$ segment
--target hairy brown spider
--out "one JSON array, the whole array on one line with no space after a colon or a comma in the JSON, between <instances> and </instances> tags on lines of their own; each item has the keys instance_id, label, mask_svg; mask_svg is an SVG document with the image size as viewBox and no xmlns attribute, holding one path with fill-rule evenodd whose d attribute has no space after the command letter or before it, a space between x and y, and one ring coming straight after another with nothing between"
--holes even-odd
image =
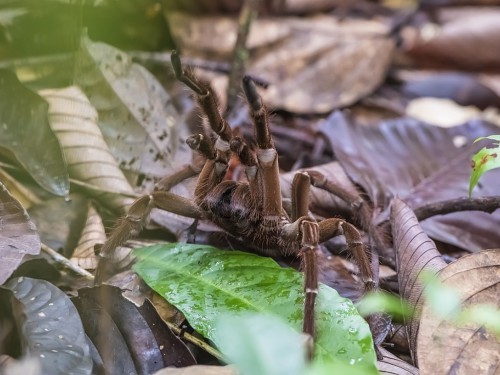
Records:
<instances>
[{"instance_id":1,"label":"hairy brown spider","mask_svg":"<svg viewBox=\"0 0 500 375\"><path fill-rule=\"evenodd\" d=\"M122 219L101 250L101 258L95 281L100 282L108 275L106 258L114 249L129 238L131 234L139 232L151 209L155 207L191 218L209 220L234 236L251 243L263 253L271 256L286 255L296 255L302 258L302 266L305 276L305 299L303 332L315 338L314 306L318 288L317 252L319 244L335 236L344 235L349 249L357 260L365 290L373 288L373 279L369 260L358 231L353 225L340 218L328 218L318 222L308 214L309 192L311 184L339 195L319 172L298 172L292 182L291 213L283 209L280 187L278 156L270 134L267 112L253 82L246 77L243 81L243 87L254 125L257 150L253 151L240 137L234 137L228 124L220 114L217 97L209 85L201 81L190 72L183 70L179 57L175 51L172 55L172 63L177 79L186 84L195 94L199 105L207 117L209 125L203 134L192 135L185 142L205 158L194 193L194 202L166 191L184 179L196 174L192 167L179 172L162 180L153 192L136 200L132 205L126 217ZM224 180L231 154L237 155L246 169L247 182ZM343 196L347 201L355 198Z\"/></svg>"}]
</instances>

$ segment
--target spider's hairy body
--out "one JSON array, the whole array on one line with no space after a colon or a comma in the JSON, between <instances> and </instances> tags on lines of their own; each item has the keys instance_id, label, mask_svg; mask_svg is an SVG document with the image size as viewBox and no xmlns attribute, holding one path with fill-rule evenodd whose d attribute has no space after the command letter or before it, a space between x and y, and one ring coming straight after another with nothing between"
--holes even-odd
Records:
<instances>
[{"instance_id":1,"label":"spider's hairy body","mask_svg":"<svg viewBox=\"0 0 500 375\"><path fill-rule=\"evenodd\" d=\"M311 184L337 195L359 209L361 198L334 186L317 171L297 172L292 183L291 207L285 211L282 200L279 175L278 156L270 133L267 112L253 82L248 79L243 79L243 88L246 95L255 132L256 150L251 149L242 139L233 135L230 127L219 111L217 97L210 87L191 73L184 71L177 53L172 53L172 64L177 78L192 90L200 107L206 116L208 124L203 133L190 136L186 141L190 148L199 153L204 159L201 170L193 165L163 179L152 193L139 198L132 204L127 215L112 232L101 250L101 259L96 274L96 282L102 282L113 270L113 250L135 233L139 232L145 219L154 206L189 218L209 220L233 236L242 240L258 252L271 256L294 255L301 258L305 279L304 292L305 296L303 332L314 338L314 304L318 289L317 254L319 243L338 235L344 235L349 249L357 260L365 289L370 289L373 284L370 263L359 233L354 226L339 218L327 218L319 222L309 215L309 193ZM194 201L176 195L167 191L174 185L198 173L198 178L194 194ZM245 170L247 181L224 180L232 156L238 157Z\"/></svg>"},{"instance_id":2,"label":"spider's hairy body","mask_svg":"<svg viewBox=\"0 0 500 375\"><path fill-rule=\"evenodd\" d=\"M233 236L243 241L259 252L266 255L287 255L296 254L301 246L297 238L290 240L282 235L283 228L291 222L288 215L283 210L282 215L271 216L263 215L263 205L253 200L249 183L226 180L219 184L203 198L195 200L206 213L208 218L215 224Z\"/></svg>"}]
</instances>

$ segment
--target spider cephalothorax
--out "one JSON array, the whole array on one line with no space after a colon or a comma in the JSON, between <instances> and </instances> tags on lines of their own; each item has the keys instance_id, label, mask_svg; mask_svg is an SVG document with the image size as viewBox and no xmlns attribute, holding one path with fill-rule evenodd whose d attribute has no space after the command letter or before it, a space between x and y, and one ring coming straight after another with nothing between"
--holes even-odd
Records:
<instances>
[{"instance_id":1,"label":"spider cephalothorax","mask_svg":"<svg viewBox=\"0 0 500 375\"><path fill-rule=\"evenodd\" d=\"M305 299L304 332L314 338L314 302L318 290L316 253L320 243L338 235L344 235L349 249L357 260L365 289L372 289L373 283L369 259L357 230L353 225L339 218L329 218L317 221L309 215L309 191L311 185L339 194L320 173L311 171L297 173L292 183L291 208L288 213L283 207L280 186L278 156L270 134L267 112L253 82L246 77L243 81L243 87L250 109L250 113L255 129L256 150L252 150L240 137L233 137L231 129L220 113L216 96L209 85L199 80L191 73L183 70L178 55L174 52L172 56L172 64L177 78L193 90L199 105L207 118L208 125L203 134L191 135L186 143L206 159L200 171L191 166L159 182L155 191L136 200L132 205L126 217L122 219L102 249L101 254L105 259L111 255L113 250L135 232L141 231L143 221L154 207L192 218L210 220L233 236L243 239L261 252L270 256L287 255L301 256L303 270L305 274ZM195 202L168 192L169 188L188 177L194 176L198 171L199 175L194 194ZM236 155L245 167L247 182L224 180L232 154ZM96 277L98 283L107 275L106 262L100 262ZM344 196L353 205L359 204L354 197Z\"/></svg>"}]
</instances>

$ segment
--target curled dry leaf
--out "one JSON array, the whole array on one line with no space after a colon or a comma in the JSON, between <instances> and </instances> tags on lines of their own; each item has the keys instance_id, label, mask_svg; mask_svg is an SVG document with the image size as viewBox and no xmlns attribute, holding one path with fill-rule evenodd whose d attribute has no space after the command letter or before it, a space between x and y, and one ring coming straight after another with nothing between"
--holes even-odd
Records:
<instances>
[{"instance_id":1,"label":"curled dry leaf","mask_svg":"<svg viewBox=\"0 0 500 375\"><path fill-rule=\"evenodd\" d=\"M409 340L412 356L415 360L417 349L417 337L419 326L419 318L422 307L423 299L423 285L420 279L422 272L432 272L436 273L446 266L435 246L434 242L429 238L420 226L413 212L404 202L397 198L392 201L391 210L391 219L393 240L393 244L396 254L398 273L398 279L401 297L409 302L413 309L411 317L405 322Z\"/></svg>"},{"instance_id":2,"label":"curled dry leaf","mask_svg":"<svg viewBox=\"0 0 500 375\"><path fill-rule=\"evenodd\" d=\"M66 160L70 177L97 187L89 192L108 207L119 212L124 212L133 199L119 194L133 194L133 190L110 151L105 141L98 125L98 114L85 95L78 87L74 86L68 88L39 91L49 104L49 120L52 128L59 140ZM117 194L106 193L98 190L98 188L108 191L116 192Z\"/></svg>"},{"instance_id":3,"label":"curled dry leaf","mask_svg":"<svg viewBox=\"0 0 500 375\"><path fill-rule=\"evenodd\" d=\"M129 173L133 184L146 188L152 188L150 178L161 177L172 173L174 165L190 162L191 152L179 139L184 137L180 128L180 118L167 93L153 75L143 67L133 62L126 53L103 43L95 43L84 37L82 41L79 57L80 64L76 74L77 82L84 90L92 104L99 113L99 125L108 146L122 169ZM141 182L140 175L148 177Z\"/></svg>"},{"instance_id":4,"label":"curled dry leaf","mask_svg":"<svg viewBox=\"0 0 500 375\"><path fill-rule=\"evenodd\" d=\"M427 24L420 30L417 35L409 31L404 34L406 52L419 65L434 67L444 67L456 69L487 70L497 71L500 63L500 57L497 52L500 45L500 10L491 8L488 12L473 14L468 17L458 17L440 26L433 24Z\"/></svg>"},{"instance_id":5,"label":"curled dry leaf","mask_svg":"<svg viewBox=\"0 0 500 375\"><path fill-rule=\"evenodd\" d=\"M498 374L500 367L500 338L479 324L468 323L463 326L457 326L443 318L435 315L426 303L423 308L418 338L418 346L417 355L419 367L422 373L443 374ZM480 304L488 304L500 309L500 249L493 249L465 256L450 264L438 274L443 284L452 288L459 292L462 304L465 308Z\"/></svg>"},{"instance_id":6,"label":"curled dry leaf","mask_svg":"<svg viewBox=\"0 0 500 375\"><path fill-rule=\"evenodd\" d=\"M413 366L402 360L383 348L379 347L378 350L383 356L383 358L377 362L377 367L381 375L419 375L419 370Z\"/></svg>"},{"instance_id":7,"label":"curled dry leaf","mask_svg":"<svg viewBox=\"0 0 500 375\"><path fill-rule=\"evenodd\" d=\"M4 147L10 151L40 186L52 193L61 196L66 196L69 192L69 180L65 162L59 143L48 123L47 114L48 105L44 99L21 84L13 72L4 69L0 71L0 120L2 124L2 136L0 140L0 147Z\"/></svg>"},{"instance_id":8,"label":"curled dry leaf","mask_svg":"<svg viewBox=\"0 0 500 375\"><path fill-rule=\"evenodd\" d=\"M98 260L95 251L95 245L102 245L106 240L106 235L103 223L101 217L92 204L90 204L88 210L86 222L84 226L77 245L70 260L86 270L93 270L97 268Z\"/></svg>"},{"instance_id":9,"label":"curled dry leaf","mask_svg":"<svg viewBox=\"0 0 500 375\"><path fill-rule=\"evenodd\" d=\"M17 268L26 254L37 255L40 251L40 240L34 224L30 219L26 211L22 206L7 190L4 185L0 182L0 257L2 260L0 263L0 285L4 283L12 274Z\"/></svg>"}]
</instances>

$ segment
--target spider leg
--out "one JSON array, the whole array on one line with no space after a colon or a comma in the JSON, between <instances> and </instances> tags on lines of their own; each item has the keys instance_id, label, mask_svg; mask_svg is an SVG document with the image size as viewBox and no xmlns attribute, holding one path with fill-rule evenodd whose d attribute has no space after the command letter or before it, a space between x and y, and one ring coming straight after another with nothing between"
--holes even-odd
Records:
<instances>
[{"instance_id":1,"label":"spider leg","mask_svg":"<svg viewBox=\"0 0 500 375\"><path fill-rule=\"evenodd\" d=\"M148 216L152 208L156 207L180 215L193 218L203 218L203 213L197 205L188 199L165 191L156 191L148 195L143 196L137 199L131 206L126 216L119 220L118 224L110 234L107 240L102 247L99 254L100 260L96 271L95 280L96 285L101 283L111 276L114 272L115 267L114 250L125 242L131 237L138 234L142 229L144 221Z\"/></svg>"},{"instance_id":2,"label":"spider leg","mask_svg":"<svg viewBox=\"0 0 500 375\"><path fill-rule=\"evenodd\" d=\"M303 332L311 337L310 345L308 345L308 356L312 359L313 351L313 343L315 335L315 301L318 291L318 278L317 255L320 237L318 223L313 219L307 216L308 210L310 183L310 177L305 173L297 173L292 183L292 223L285 226L282 233L283 237L289 240L300 240L300 249L299 254L302 260L301 267L304 273L305 280L304 285L305 298L304 311Z\"/></svg>"},{"instance_id":3,"label":"spider leg","mask_svg":"<svg viewBox=\"0 0 500 375\"><path fill-rule=\"evenodd\" d=\"M263 204L263 214L266 219L278 221L282 214L282 200L280 186L278 158L276 150L273 143L269 129L267 110L265 108L253 82L248 76L243 79L243 88L250 107L250 114L253 120L255 131L255 136L258 148L257 152L258 166L258 170L261 180L260 188Z\"/></svg>"},{"instance_id":4,"label":"spider leg","mask_svg":"<svg viewBox=\"0 0 500 375\"><path fill-rule=\"evenodd\" d=\"M364 291L367 292L373 290L375 286L371 265L370 258L363 243L359 232L356 227L342 219L338 218L328 218L319 222L319 242L322 243L333 237L344 234L346 240L348 249L352 253L359 268L362 281L364 285Z\"/></svg>"},{"instance_id":5,"label":"spider leg","mask_svg":"<svg viewBox=\"0 0 500 375\"><path fill-rule=\"evenodd\" d=\"M378 285L378 275L379 261L378 254L386 255L386 247L383 239L377 228L372 223L372 210L368 203L358 194L354 194L333 183L329 180L320 172L312 170L308 170L306 173L310 176L312 185L328 192L340 198L350 205L357 218L362 229L367 232L374 246L372 248L371 267L375 284Z\"/></svg>"}]
</instances>

